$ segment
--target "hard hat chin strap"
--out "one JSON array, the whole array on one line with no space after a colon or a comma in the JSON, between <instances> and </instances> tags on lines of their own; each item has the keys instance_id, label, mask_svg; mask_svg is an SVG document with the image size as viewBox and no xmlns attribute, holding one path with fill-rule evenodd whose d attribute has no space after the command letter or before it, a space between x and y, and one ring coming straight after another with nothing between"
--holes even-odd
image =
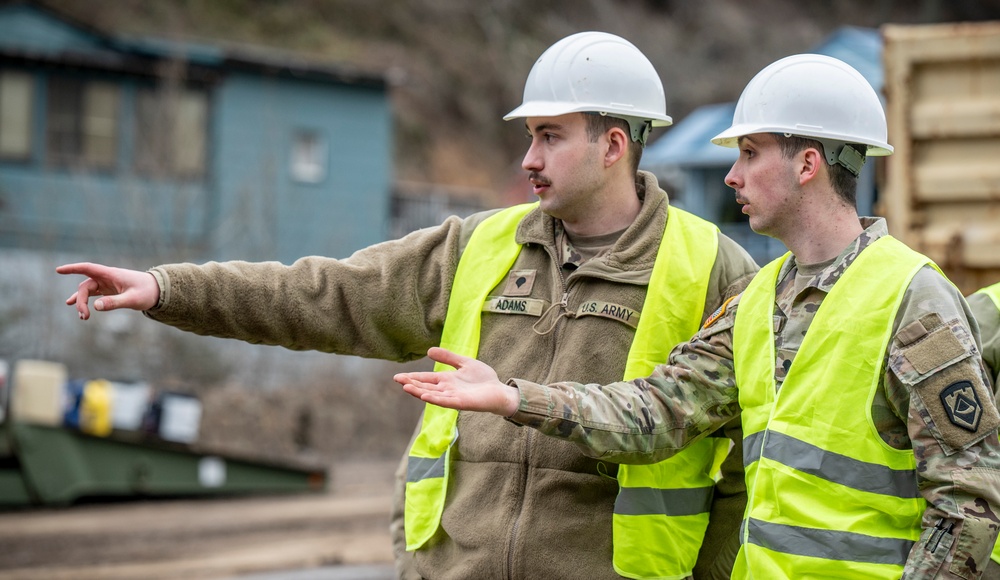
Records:
<instances>
[{"instance_id":1,"label":"hard hat chin strap","mask_svg":"<svg viewBox=\"0 0 1000 580\"><path fill-rule=\"evenodd\" d=\"M652 128L652 123L650 120L637 117L633 117L621 115L615 115L602 111L595 113L604 116L610 116L622 119L628 123L630 130L630 137L633 142L639 142L644 148Z\"/></svg>"},{"instance_id":2,"label":"hard hat chin strap","mask_svg":"<svg viewBox=\"0 0 1000 580\"><path fill-rule=\"evenodd\" d=\"M643 146L645 146L652 127L651 121L635 118L626 117L625 119L629 124L632 141L637 141Z\"/></svg>"},{"instance_id":3,"label":"hard hat chin strap","mask_svg":"<svg viewBox=\"0 0 1000 580\"><path fill-rule=\"evenodd\" d=\"M861 153L853 146L842 141L826 139L809 136L800 136L820 142L823 146L825 159L829 165L841 165L857 177L866 162L866 156ZM794 136L792 133L782 133L786 138Z\"/></svg>"}]
</instances>

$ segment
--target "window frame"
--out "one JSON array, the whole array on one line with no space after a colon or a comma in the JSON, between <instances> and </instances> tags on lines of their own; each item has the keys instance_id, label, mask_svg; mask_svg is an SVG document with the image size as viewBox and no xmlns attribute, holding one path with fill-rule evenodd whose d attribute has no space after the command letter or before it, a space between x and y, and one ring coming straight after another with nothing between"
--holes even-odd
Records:
<instances>
[{"instance_id":1,"label":"window frame","mask_svg":"<svg viewBox=\"0 0 1000 580\"><path fill-rule=\"evenodd\" d=\"M8 153L3 150L3 137L0 138L0 160L5 161L27 162L31 160L33 156L36 137L34 133L35 124L36 106L38 88L35 74L28 70L13 68L0 68L0 136L4 134L4 109L5 104L4 78L19 77L26 81L27 95L25 102L26 110L18 111L23 114L24 122L24 151Z\"/></svg>"},{"instance_id":2,"label":"window frame","mask_svg":"<svg viewBox=\"0 0 1000 580\"><path fill-rule=\"evenodd\" d=\"M48 75L46 86L46 118L44 134L46 164L52 167L112 172L119 168L123 126L122 107L124 100L122 83L113 79L95 78L56 73ZM103 140L107 142L106 150L102 153L93 146ZM107 127L103 132L100 126L102 121L106 122ZM95 101L99 96L103 101Z\"/></svg>"}]
</instances>

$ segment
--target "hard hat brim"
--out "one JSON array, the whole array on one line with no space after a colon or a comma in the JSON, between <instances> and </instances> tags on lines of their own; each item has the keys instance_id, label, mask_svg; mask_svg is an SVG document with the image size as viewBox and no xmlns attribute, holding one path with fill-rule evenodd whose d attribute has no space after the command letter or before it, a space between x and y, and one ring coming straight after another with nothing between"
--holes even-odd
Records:
<instances>
[{"instance_id":1,"label":"hard hat brim","mask_svg":"<svg viewBox=\"0 0 1000 580\"><path fill-rule=\"evenodd\" d=\"M611 112L597 104L579 103L559 103L535 101L524 103L505 115L503 119L507 121L518 118L537 117L552 117L575 113L601 113L618 118L632 117L651 121L653 127L664 127L672 124L672 117L665 115L642 110L629 111L627 115L623 112Z\"/></svg>"},{"instance_id":2,"label":"hard hat brim","mask_svg":"<svg viewBox=\"0 0 1000 580\"><path fill-rule=\"evenodd\" d=\"M787 127L751 124L737 124L720 133L711 139L712 144L730 148L738 148L738 138L753 134L766 133L790 134L801 137L833 140L848 143L859 143L867 145L866 155L871 156L887 156L893 153L893 147L887 143L874 141L865 139L859 140L857 136L840 135L820 130L810 130L799 127L791 130Z\"/></svg>"}]
</instances>

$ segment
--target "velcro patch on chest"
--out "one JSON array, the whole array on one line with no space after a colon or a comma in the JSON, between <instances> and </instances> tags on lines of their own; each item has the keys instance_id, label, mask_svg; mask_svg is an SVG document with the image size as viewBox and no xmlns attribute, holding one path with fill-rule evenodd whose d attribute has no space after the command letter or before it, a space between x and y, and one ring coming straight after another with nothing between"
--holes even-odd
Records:
<instances>
[{"instance_id":1,"label":"velcro patch on chest","mask_svg":"<svg viewBox=\"0 0 1000 580\"><path fill-rule=\"evenodd\" d=\"M633 328L637 327L639 322L641 311L623 306L598 300L593 300L582 303L576 311L576 317L591 316L595 316L607 318L619 321Z\"/></svg>"},{"instance_id":2,"label":"velcro patch on chest","mask_svg":"<svg viewBox=\"0 0 1000 580\"><path fill-rule=\"evenodd\" d=\"M545 308L545 301L537 299L500 296L501 297L489 296L483 306L482 311L487 312L506 314L516 314L533 316L537 317L541 316Z\"/></svg>"},{"instance_id":3,"label":"velcro patch on chest","mask_svg":"<svg viewBox=\"0 0 1000 580\"><path fill-rule=\"evenodd\" d=\"M526 296L530 295L537 274L537 270L515 270L508 273L508 279L503 291L503 296Z\"/></svg>"}]
</instances>

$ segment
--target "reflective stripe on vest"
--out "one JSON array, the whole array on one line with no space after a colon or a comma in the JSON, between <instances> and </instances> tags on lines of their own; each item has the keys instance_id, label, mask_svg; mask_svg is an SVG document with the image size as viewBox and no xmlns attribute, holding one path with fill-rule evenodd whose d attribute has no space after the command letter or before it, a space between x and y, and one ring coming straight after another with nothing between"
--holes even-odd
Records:
<instances>
[{"instance_id":1,"label":"reflective stripe on vest","mask_svg":"<svg viewBox=\"0 0 1000 580\"><path fill-rule=\"evenodd\" d=\"M517 225L538 203L515 206L501 211L486 219L475 228L457 268L450 295L446 321L440 346L469 357L477 357L481 325L481 307L490 291L506 276L520 252L520 246L514 240ZM409 452L405 489L404 522L407 551L416 550L425 544L438 529L445 502L449 470L449 457L451 448L457 438L457 411L427 404L424 411L421 429ZM434 367L438 371L452 368L439 363ZM469 255L474 255L476 259L465 259Z\"/></svg>"},{"instance_id":2,"label":"reflective stripe on vest","mask_svg":"<svg viewBox=\"0 0 1000 580\"><path fill-rule=\"evenodd\" d=\"M990 298L996 307L1000 310L1000 282L979 290L977 293L984 294ZM998 564L1000 564L1000 538L998 538L992 553L991 559Z\"/></svg>"},{"instance_id":3,"label":"reflective stripe on vest","mask_svg":"<svg viewBox=\"0 0 1000 580\"><path fill-rule=\"evenodd\" d=\"M688 577L692 572L707 526L716 473L729 448L729 440L707 437L670 459L651 465L621 465L617 474L620 487L613 514L613 561L616 572L625 577L640 579L671 579ZM710 276L718 251L718 229L712 223L670 206L667 224L650 279L640 321L629 352L623 379L628 380L649 375L656 365L666 363L672 347L690 339L701 326Z\"/></svg>"},{"instance_id":4,"label":"reflective stripe on vest","mask_svg":"<svg viewBox=\"0 0 1000 580\"><path fill-rule=\"evenodd\" d=\"M789 253L761 269L740 299L733 334L734 363L742 413L748 504L741 532L741 546L732 578L821 577L856 578L899 578L910 549L919 536L926 503L917 490L914 452L890 448L876 432L868 409L878 386L897 311L911 279L929 260L886 235L862 251L822 302L780 389L776 392L773 317L777 277Z\"/></svg>"}]
</instances>

